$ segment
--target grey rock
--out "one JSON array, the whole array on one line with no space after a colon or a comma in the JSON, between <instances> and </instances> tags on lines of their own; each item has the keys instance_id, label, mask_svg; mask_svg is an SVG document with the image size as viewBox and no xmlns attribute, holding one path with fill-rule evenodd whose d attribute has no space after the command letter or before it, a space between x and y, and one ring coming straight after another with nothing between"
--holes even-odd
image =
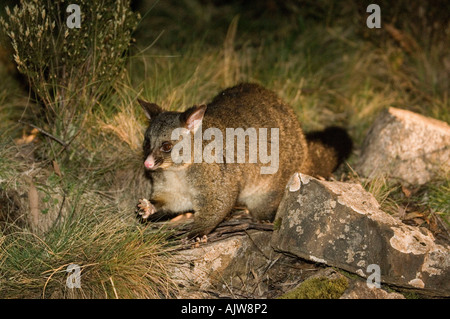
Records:
<instances>
[{"instance_id":1,"label":"grey rock","mask_svg":"<svg viewBox=\"0 0 450 319\"><path fill-rule=\"evenodd\" d=\"M255 277L262 276L264 270L270 263L277 254L273 250L270 245L271 232L263 231L249 231L248 235L234 236L222 240L204 244L200 244L199 247L179 251L176 255L176 263L173 269L173 275L178 284L185 289L183 296L192 296L192 291L203 292L213 290L233 295L235 293L242 293L243 284L250 286L249 275L253 281Z\"/></svg>"},{"instance_id":2,"label":"grey rock","mask_svg":"<svg viewBox=\"0 0 450 319\"><path fill-rule=\"evenodd\" d=\"M381 210L375 198L358 184L323 181L296 172L288 184L282 201L275 217L274 230L271 242L273 247L278 251L291 254L312 261L343 269L363 277L367 277L373 275L368 266L374 264L380 266L381 282L417 289L439 295L450 295L450 250L448 246L436 243L432 234L425 230L406 225Z\"/></svg>"},{"instance_id":3,"label":"grey rock","mask_svg":"<svg viewBox=\"0 0 450 319\"><path fill-rule=\"evenodd\" d=\"M198 247L181 250L175 255L176 261L172 268L173 277L180 287L180 295L184 298L273 298L281 295L318 271L319 266L302 260L275 252L270 244L272 231L249 230L243 235L236 235L210 243L202 244Z\"/></svg>"},{"instance_id":4,"label":"grey rock","mask_svg":"<svg viewBox=\"0 0 450 319\"><path fill-rule=\"evenodd\" d=\"M371 178L380 175L385 175L391 178L397 179L404 184L423 184L442 174L447 174L450 170L450 127L447 123L430 118L409 111L391 107L380 115L374 122L363 143L360 159L356 166L356 170L360 175Z\"/></svg>"}]
</instances>

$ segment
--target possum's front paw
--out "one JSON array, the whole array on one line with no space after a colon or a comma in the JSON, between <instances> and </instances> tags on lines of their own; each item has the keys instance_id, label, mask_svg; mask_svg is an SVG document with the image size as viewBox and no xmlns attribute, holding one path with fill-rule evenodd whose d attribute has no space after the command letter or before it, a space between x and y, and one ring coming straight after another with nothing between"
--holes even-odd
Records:
<instances>
[{"instance_id":1,"label":"possum's front paw","mask_svg":"<svg viewBox=\"0 0 450 319\"><path fill-rule=\"evenodd\" d=\"M148 217L156 212L156 208L154 206L149 200L145 199L140 199L138 204L137 205L136 213L138 213L143 219L147 219Z\"/></svg>"}]
</instances>

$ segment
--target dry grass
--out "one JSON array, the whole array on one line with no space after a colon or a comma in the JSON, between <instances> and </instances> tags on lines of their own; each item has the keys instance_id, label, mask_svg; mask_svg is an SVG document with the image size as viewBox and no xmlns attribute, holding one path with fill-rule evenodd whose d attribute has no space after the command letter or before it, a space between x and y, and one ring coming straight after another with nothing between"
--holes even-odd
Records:
<instances>
[{"instance_id":1,"label":"dry grass","mask_svg":"<svg viewBox=\"0 0 450 319\"><path fill-rule=\"evenodd\" d=\"M378 176L370 180L365 180L363 187L374 196L380 205L381 209L385 212L394 215L398 214L399 208L399 203L390 196L395 192L396 192L400 189L400 185L390 182L388 178L384 176Z\"/></svg>"}]
</instances>

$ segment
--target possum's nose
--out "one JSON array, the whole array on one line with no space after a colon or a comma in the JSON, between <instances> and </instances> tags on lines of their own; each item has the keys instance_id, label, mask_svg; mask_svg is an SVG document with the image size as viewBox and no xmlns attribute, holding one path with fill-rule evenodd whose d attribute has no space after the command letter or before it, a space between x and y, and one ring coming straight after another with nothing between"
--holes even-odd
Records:
<instances>
[{"instance_id":1,"label":"possum's nose","mask_svg":"<svg viewBox=\"0 0 450 319\"><path fill-rule=\"evenodd\" d=\"M155 160L153 156L151 155L149 155L146 159L144 163L145 168L148 169L153 169L155 166Z\"/></svg>"}]
</instances>

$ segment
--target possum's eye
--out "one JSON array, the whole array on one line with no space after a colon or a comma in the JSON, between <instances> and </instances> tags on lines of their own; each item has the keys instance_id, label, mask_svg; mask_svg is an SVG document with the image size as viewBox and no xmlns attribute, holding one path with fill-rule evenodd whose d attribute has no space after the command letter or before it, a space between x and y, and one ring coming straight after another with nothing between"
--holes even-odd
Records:
<instances>
[{"instance_id":1,"label":"possum's eye","mask_svg":"<svg viewBox=\"0 0 450 319\"><path fill-rule=\"evenodd\" d=\"M162 152L166 152L167 153L171 151L173 147L172 143L168 142L163 142L160 149L161 149Z\"/></svg>"}]
</instances>

